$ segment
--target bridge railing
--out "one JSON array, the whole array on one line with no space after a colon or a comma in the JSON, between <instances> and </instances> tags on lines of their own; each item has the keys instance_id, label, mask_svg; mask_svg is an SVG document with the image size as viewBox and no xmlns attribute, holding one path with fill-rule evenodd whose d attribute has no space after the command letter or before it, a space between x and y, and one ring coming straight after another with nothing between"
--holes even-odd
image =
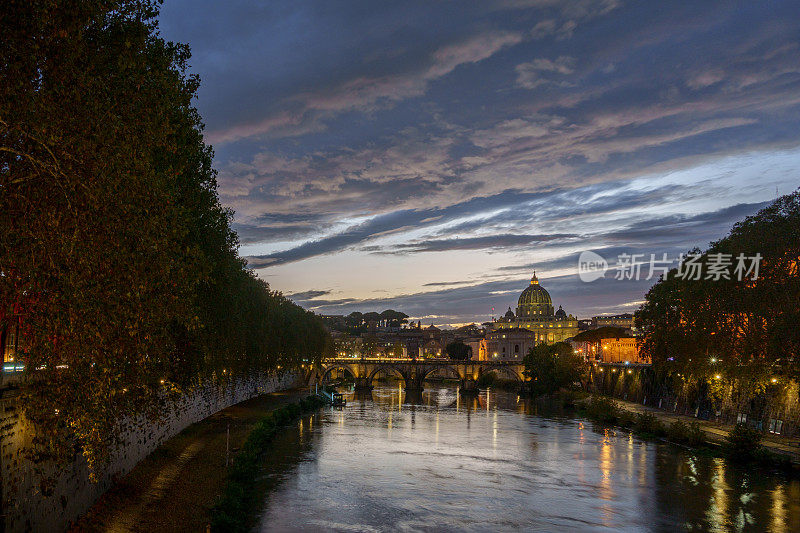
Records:
<instances>
[{"instance_id":1,"label":"bridge railing","mask_svg":"<svg viewBox=\"0 0 800 533\"><path fill-rule=\"evenodd\" d=\"M321 360L323 364L344 363L350 364L363 363L406 363L429 364L474 364L498 366L523 365L523 361L482 361L469 359L467 360L461 360L445 358L419 358L415 359L409 358L383 357L370 357L366 358L356 357L334 357Z\"/></svg>"}]
</instances>

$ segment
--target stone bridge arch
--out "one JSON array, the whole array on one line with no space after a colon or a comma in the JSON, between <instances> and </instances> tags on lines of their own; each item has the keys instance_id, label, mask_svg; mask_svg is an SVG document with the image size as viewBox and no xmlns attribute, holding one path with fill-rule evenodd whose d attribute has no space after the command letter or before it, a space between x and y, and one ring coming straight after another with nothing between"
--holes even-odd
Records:
<instances>
[{"instance_id":1,"label":"stone bridge arch","mask_svg":"<svg viewBox=\"0 0 800 533\"><path fill-rule=\"evenodd\" d=\"M375 376L380 372L392 373L399 377L403 380L403 385L406 386L409 382L409 375L396 365L390 364L377 364L367 375L367 385L372 387L372 382Z\"/></svg>"},{"instance_id":2,"label":"stone bridge arch","mask_svg":"<svg viewBox=\"0 0 800 533\"><path fill-rule=\"evenodd\" d=\"M349 374L355 379L359 377L357 374L357 370L355 370L348 365L342 364L334 364L322 369L322 373L319 377L319 382L325 382L329 378L334 371L339 370L344 371Z\"/></svg>"},{"instance_id":3,"label":"stone bridge arch","mask_svg":"<svg viewBox=\"0 0 800 533\"><path fill-rule=\"evenodd\" d=\"M490 373L494 373L500 378L515 380L521 383L525 382L525 377L521 373L521 372L509 366L493 366L482 368L480 374L482 375Z\"/></svg>"},{"instance_id":4,"label":"stone bridge arch","mask_svg":"<svg viewBox=\"0 0 800 533\"><path fill-rule=\"evenodd\" d=\"M422 376L423 381L439 371L450 375L442 377L463 380L468 376L466 376L463 368L458 365L450 364L443 364L441 365L437 365L431 368L425 370Z\"/></svg>"}]
</instances>

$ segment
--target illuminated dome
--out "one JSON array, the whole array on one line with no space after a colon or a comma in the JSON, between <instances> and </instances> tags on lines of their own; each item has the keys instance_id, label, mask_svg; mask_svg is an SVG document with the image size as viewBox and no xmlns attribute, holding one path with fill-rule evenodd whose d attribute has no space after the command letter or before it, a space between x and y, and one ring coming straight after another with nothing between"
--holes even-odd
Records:
<instances>
[{"instance_id":1,"label":"illuminated dome","mask_svg":"<svg viewBox=\"0 0 800 533\"><path fill-rule=\"evenodd\" d=\"M551 298L549 294L544 288L539 285L539 281L534 272L533 276L528 287L523 291L518 300L517 317L527 318L550 317L554 316L554 310Z\"/></svg>"},{"instance_id":2,"label":"illuminated dome","mask_svg":"<svg viewBox=\"0 0 800 533\"><path fill-rule=\"evenodd\" d=\"M559 308L555 313L556 318L560 318L563 319L567 318L567 314L566 313L563 309L562 306L559 306Z\"/></svg>"}]
</instances>

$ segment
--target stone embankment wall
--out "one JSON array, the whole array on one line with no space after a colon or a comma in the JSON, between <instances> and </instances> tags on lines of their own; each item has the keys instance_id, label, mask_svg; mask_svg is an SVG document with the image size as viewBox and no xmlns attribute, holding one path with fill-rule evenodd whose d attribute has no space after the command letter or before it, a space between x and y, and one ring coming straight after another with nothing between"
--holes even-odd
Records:
<instances>
[{"instance_id":1,"label":"stone embankment wall","mask_svg":"<svg viewBox=\"0 0 800 533\"><path fill-rule=\"evenodd\" d=\"M669 388L658 382L652 368L625 368L606 366L601 373L600 367L592 367L590 380L593 390L615 397L652 406L676 413L693 416L721 423L732 424L742 421L760 431L767 432L776 431L785 436L797 436L800 432L800 385L795 381L782 379L762 390L755 390L745 384L733 384L722 381L699 387L695 382Z\"/></svg>"},{"instance_id":2,"label":"stone embankment wall","mask_svg":"<svg viewBox=\"0 0 800 533\"><path fill-rule=\"evenodd\" d=\"M225 408L258 395L303 385L302 375L294 373L256 375L233 380L225 387L210 385L200 386L174 403L157 422L143 417L122 421L122 444L112 456L105 471L98 473L98 482L91 482L85 458L79 452L72 463L58 467L51 464L34 464L26 459L24 451L32 442L33 430L25 418L14 390L5 390L0 401L0 467L2 471L2 518L0 532L45 531L61 531L91 506L93 502L111 486L115 480L131 471L133 467L165 441L189 426Z\"/></svg>"}]
</instances>

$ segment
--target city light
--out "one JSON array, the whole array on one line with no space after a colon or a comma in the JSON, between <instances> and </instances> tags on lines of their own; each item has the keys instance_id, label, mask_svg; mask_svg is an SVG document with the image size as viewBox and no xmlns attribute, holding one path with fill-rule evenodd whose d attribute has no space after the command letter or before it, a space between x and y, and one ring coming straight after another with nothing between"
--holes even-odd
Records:
<instances>
[{"instance_id":1,"label":"city light","mask_svg":"<svg viewBox=\"0 0 800 533\"><path fill-rule=\"evenodd\" d=\"M4 503L1 532L130 522L150 531L244 529L255 523L278 530L404 528L408 513L374 511L413 505L418 528L527 530L599 523L614 531L646 527L800 531L800 498L795 481L775 468L800 460L798 402L800 345L797 234L800 206L800 70L796 67L800 22L794 2L705 5L680 2L504 2L338 3L315 9L290 1L273 10L232 2L197 10L190 2L85 2L76 15L72 0L4 2L0 54L0 393L4 411L0 484ZM554 477L523 502L544 468ZM130 490L122 474L134 471L135 485L156 490ZM500 491L488 491L518 458ZM666 441L681 447L679 454L656 449ZM280 479L279 491L258 489Z\"/></svg>"}]
</instances>

